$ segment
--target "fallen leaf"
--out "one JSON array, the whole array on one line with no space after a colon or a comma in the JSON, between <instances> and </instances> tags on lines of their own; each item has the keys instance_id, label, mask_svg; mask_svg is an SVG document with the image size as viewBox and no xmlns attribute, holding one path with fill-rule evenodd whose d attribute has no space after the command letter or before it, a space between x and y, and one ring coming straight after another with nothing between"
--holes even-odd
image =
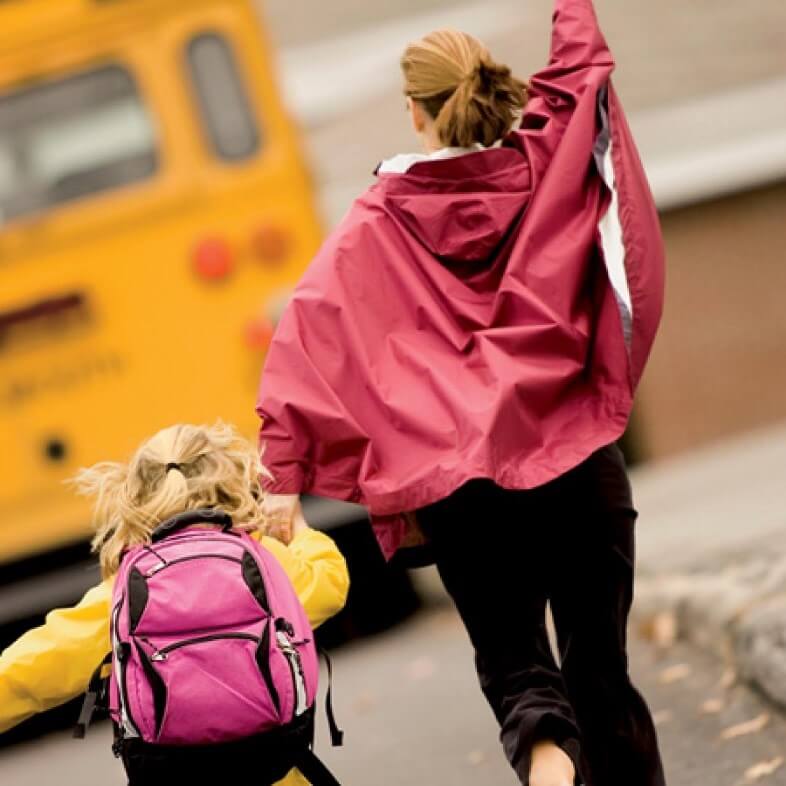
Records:
<instances>
[{"instance_id":1,"label":"fallen leaf","mask_svg":"<svg viewBox=\"0 0 786 786\"><path fill-rule=\"evenodd\" d=\"M718 686L725 690L731 689L737 680L737 673L733 668L729 667L724 670Z\"/></svg>"},{"instance_id":2,"label":"fallen leaf","mask_svg":"<svg viewBox=\"0 0 786 786\"><path fill-rule=\"evenodd\" d=\"M721 732L721 739L728 740L742 736L757 733L763 730L768 724L770 720L770 715L765 712L750 720L728 727Z\"/></svg>"},{"instance_id":3,"label":"fallen leaf","mask_svg":"<svg viewBox=\"0 0 786 786\"><path fill-rule=\"evenodd\" d=\"M421 657L412 661L407 668L407 675L411 681L421 681L430 678L436 672L436 666L434 660L429 657Z\"/></svg>"},{"instance_id":4,"label":"fallen leaf","mask_svg":"<svg viewBox=\"0 0 786 786\"><path fill-rule=\"evenodd\" d=\"M745 779L749 782L755 781L768 776L777 771L784 763L784 758L780 756L769 761L764 761L750 767L745 773Z\"/></svg>"},{"instance_id":5,"label":"fallen leaf","mask_svg":"<svg viewBox=\"0 0 786 786\"><path fill-rule=\"evenodd\" d=\"M378 703L375 695L369 692L363 692L355 698L351 705L353 710L357 714L365 714L373 710Z\"/></svg>"},{"instance_id":6,"label":"fallen leaf","mask_svg":"<svg viewBox=\"0 0 786 786\"><path fill-rule=\"evenodd\" d=\"M671 721L673 718L673 712L670 710L661 710L653 714L653 721L656 726L660 726Z\"/></svg>"},{"instance_id":7,"label":"fallen leaf","mask_svg":"<svg viewBox=\"0 0 786 786\"><path fill-rule=\"evenodd\" d=\"M717 714L721 712L725 705L724 700L717 698L711 698L703 702L700 707L700 713L707 715Z\"/></svg>"},{"instance_id":8,"label":"fallen leaf","mask_svg":"<svg viewBox=\"0 0 786 786\"><path fill-rule=\"evenodd\" d=\"M682 680L690 676L692 669L688 664L683 663L674 665L663 670L658 677L661 684L671 684Z\"/></svg>"},{"instance_id":9,"label":"fallen leaf","mask_svg":"<svg viewBox=\"0 0 786 786\"><path fill-rule=\"evenodd\" d=\"M678 633L678 623L676 614L672 611L664 611L655 615L651 623L651 635L653 643L661 648L665 649L673 646L677 639Z\"/></svg>"},{"instance_id":10,"label":"fallen leaf","mask_svg":"<svg viewBox=\"0 0 786 786\"><path fill-rule=\"evenodd\" d=\"M485 762L487 757L485 752L481 750L473 750L468 754L467 759L468 763L472 766L478 766Z\"/></svg>"}]
</instances>

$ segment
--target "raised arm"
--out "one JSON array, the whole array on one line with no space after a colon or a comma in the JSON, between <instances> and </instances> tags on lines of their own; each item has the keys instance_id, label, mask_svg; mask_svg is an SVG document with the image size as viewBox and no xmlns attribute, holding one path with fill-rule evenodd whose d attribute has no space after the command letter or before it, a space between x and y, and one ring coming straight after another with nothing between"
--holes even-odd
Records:
<instances>
[{"instance_id":1,"label":"raised arm","mask_svg":"<svg viewBox=\"0 0 786 786\"><path fill-rule=\"evenodd\" d=\"M532 76L530 83L531 102L526 107L523 128L542 128L546 116L552 115L558 110L571 109L581 94L588 88L598 90L607 82L614 68L614 61L598 24L592 0L556 0L553 21L550 59L547 66Z\"/></svg>"},{"instance_id":2,"label":"raised arm","mask_svg":"<svg viewBox=\"0 0 786 786\"><path fill-rule=\"evenodd\" d=\"M576 165L581 166L590 161L597 132L595 124L598 98L605 91L615 64L597 21L592 0L556 0L554 13L550 59L548 65L530 79L530 99L525 109L518 138L527 151L533 175L533 183L536 189L560 148L576 158Z\"/></svg>"},{"instance_id":3,"label":"raised arm","mask_svg":"<svg viewBox=\"0 0 786 786\"><path fill-rule=\"evenodd\" d=\"M548 74L551 79L557 79L561 76L569 76L586 69L601 68L607 75L614 62L598 23L592 0L556 0L553 20L551 50L549 64L546 70L537 76L544 76Z\"/></svg>"}]
</instances>

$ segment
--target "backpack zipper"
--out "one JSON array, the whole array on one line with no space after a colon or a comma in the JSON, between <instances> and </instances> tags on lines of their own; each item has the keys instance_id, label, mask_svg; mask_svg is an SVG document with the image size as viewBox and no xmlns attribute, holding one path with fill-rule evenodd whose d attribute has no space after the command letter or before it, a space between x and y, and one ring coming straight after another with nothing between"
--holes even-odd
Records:
<instances>
[{"instance_id":1,"label":"backpack zipper","mask_svg":"<svg viewBox=\"0 0 786 786\"><path fill-rule=\"evenodd\" d=\"M147 656L151 662L165 662L172 651L187 646L217 640L236 639L253 641L257 646L256 658L259 669L277 712L280 712L280 698L272 677L269 664L269 633L270 627L268 623L260 637L245 633L211 634L182 640L163 647L157 648L147 636L139 636L138 639L146 644L153 653ZM264 647L264 661L260 662L259 648Z\"/></svg>"},{"instance_id":2,"label":"backpack zipper","mask_svg":"<svg viewBox=\"0 0 786 786\"><path fill-rule=\"evenodd\" d=\"M119 616L124 597L116 605L113 611L112 636L113 664L119 695L121 726L124 738L132 738L140 736L131 718L128 708L128 702L126 688L126 664L127 650L124 649L118 637L117 630Z\"/></svg>"},{"instance_id":3,"label":"backpack zipper","mask_svg":"<svg viewBox=\"0 0 786 786\"><path fill-rule=\"evenodd\" d=\"M202 554L183 557L178 558L168 561L162 557L161 562L157 563L147 570L145 574L145 578L150 578L165 568L178 563L192 560L210 558L224 559L230 561L242 564L242 559L223 554L212 554Z\"/></svg>"},{"instance_id":4,"label":"backpack zipper","mask_svg":"<svg viewBox=\"0 0 786 786\"><path fill-rule=\"evenodd\" d=\"M223 634L212 634L204 636L191 638L170 644L155 650L150 657L152 661L160 662L166 660L169 653L182 647L216 640L231 639L251 640L258 643L259 638L251 634L241 633L225 633ZM148 639L142 638L143 641L152 646Z\"/></svg>"},{"instance_id":5,"label":"backpack zipper","mask_svg":"<svg viewBox=\"0 0 786 786\"><path fill-rule=\"evenodd\" d=\"M294 713L295 718L301 715L307 710L307 695L302 663L299 651L295 648L295 644L306 644L307 640L295 642L288 637L295 634L291 624L283 619L277 619L276 624L276 637L279 648L286 659L290 667L296 699Z\"/></svg>"}]
</instances>

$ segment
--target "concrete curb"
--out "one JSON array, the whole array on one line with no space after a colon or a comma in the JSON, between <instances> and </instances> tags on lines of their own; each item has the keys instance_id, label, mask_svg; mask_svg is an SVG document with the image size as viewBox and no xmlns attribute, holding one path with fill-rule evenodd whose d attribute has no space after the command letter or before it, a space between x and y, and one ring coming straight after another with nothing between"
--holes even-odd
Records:
<instances>
[{"instance_id":1,"label":"concrete curb","mask_svg":"<svg viewBox=\"0 0 786 786\"><path fill-rule=\"evenodd\" d=\"M717 572L703 572L642 577L637 583L634 616L639 622L657 619L657 615L670 615L676 623L676 636L718 656L733 668L738 678L747 682L781 708L786 711L786 558L775 559L762 558Z\"/></svg>"},{"instance_id":2,"label":"concrete curb","mask_svg":"<svg viewBox=\"0 0 786 786\"><path fill-rule=\"evenodd\" d=\"M735 670L736 677L749 683L786 711L786 483L783 476L786 465L786 423L699 449L690 454L636 468L632 475L635 502L641 514L637 527L637 577L633 624L646 626L661 615L668 615L667 628L675 627L677 636L720 658ZM434 568L412 571L420 595L429 603L444 603L448 601Z\"/></svg>"},{"instance_id":3,"label":"concrete curb","mask_svg":"<svg viewBox=\"0 0 786 786\"><path fill-rule=\"evenodd\" d=\"M688 454L642 466L632 473L634 497L641 514L637 527L638 567L634 615L646 625L662 614L667 638L676 627L676 635L722 658L742 678L786 710L786 481L786 422L703 447Z\"/></svg>"}]
</instances>

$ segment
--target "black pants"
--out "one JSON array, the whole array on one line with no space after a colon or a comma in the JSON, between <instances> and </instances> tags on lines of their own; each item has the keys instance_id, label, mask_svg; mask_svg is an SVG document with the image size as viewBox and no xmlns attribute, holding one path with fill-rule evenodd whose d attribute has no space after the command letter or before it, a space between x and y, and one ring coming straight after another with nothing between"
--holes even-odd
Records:
<instances>
[{"instance_id":1,"label":"black pants","mask_svg":"<svg viewBox=\"0 0 786 786\"><path fill-rule=\"evenodd\" d=\"M507 491L486 480L471 481L448 498L418 512L418 520L430 541L442 580L455 603L473 643L481 686L501 727L501 739L507 757L524 786L528 784L532 744L545 738L557 742L573 759L579 774L576 781L591 786L664 786L665 782L653 723L646 704L629 680L626 647L626 624L632 600L635 513L622 453L614 444L599 451L575 469L543 487L525 491ZM554 661L547 637L544 611L549 601L556 626L561 667Z\"/></svg>"}]
</instances>

